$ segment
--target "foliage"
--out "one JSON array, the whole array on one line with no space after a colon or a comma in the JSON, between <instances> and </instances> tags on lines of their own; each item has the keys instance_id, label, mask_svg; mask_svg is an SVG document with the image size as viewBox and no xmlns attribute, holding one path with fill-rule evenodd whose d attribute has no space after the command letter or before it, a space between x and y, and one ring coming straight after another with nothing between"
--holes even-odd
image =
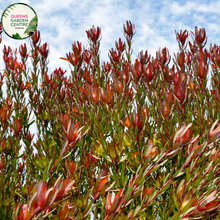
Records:
<instances>
[{"instance_id":1,"label":"foliage","mask_svg":"<svg viewBox=\"0 0 220 220\"><path fill-rule=\"evenodd\" d=\"M220 47L210 45L210 51L204 48L207 40L205 29L197 29L192 33L193 43L189 41L189 34L187 30L175 34L179 45L179 51L173 58L174 64L170 69L169 64L171 59L168 48L159 49L155 58L141 51L133 64L131 60L132 48L131 49L135 26L128 20L124 26L125 43L120 38L109 52L110 62L100 62L100 46L101 28L93 26L90 30L86 31L89 42L89 48L82 48L82 44L77 41L72 46L72 50L62 59L68 62L72 68L70 77L64 76L66 72L59 68L49 75L47 70L49 49L47 43L40 45L40 31L35 31L31 38L31 49L29 53L25 44L20 46L19 51L3 47L5 70L0 75L0 190L0 215L2 219L28 220L33 219L75 219L126 220L139 219L220 219L220 185L219 181L220 167L220 150L219 146L220 126L218 122L220 109ZM33 143L33 136L28 129L35 122L38 128L37 142ZM207 77L210 68L212 69L211 90L207 86ZM7 98L3 97L2 87L5 82L7 87ZM29 70L26 65L29 57L33 68ZM36 115L34 120L30 118L31 114Z\"/></svg>"}]
</instances>

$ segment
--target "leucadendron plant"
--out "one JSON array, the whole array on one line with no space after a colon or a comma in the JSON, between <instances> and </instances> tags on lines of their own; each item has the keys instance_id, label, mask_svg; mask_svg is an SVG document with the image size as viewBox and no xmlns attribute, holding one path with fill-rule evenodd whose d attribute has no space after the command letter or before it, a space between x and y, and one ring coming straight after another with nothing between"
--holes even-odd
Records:
<instances>
[{"instance_id":1,"label":"leucadendron plant","mask_svg":"<svg viewBox=\"0 0 220 220\"><path fill-rule=\"evenodd\" d=\"M85 49L79 41L73 43L71 52L60 55L62 60L70 64L72 70L69 74L61 68L55 69L52 73L48 73L48 63L49 47L47 43L41 45L40 32L36 30L30 39L30 52L25 44L14 50L5 46L3 50L4 71L0 75L0 213L1 219L27 220L38 219L81 220L85 219L110 220L120 220L169 219L173 220L190 219L220 219L220 125L219 121L220 111L220 46L210 44L209 52L205 47L207 40L205 29L196 27L190 42L188 30L176 32L176 38L180 49L173 57L173 66L169 65L171 59L168 48L158 49L155 58L142 50L133 63L131 57L135 26L128 20L123 26L125 41L120 38L109 52L109 62L100 62L101 27L93 27L86 32L90 46ZM33 142L34 135L30 133L30 126L35 122L37 129L37 141ZM208 89L208 74L212 74L211 89ZM2 96L4 83L7 89L6 97ZM27 61L31 62L32 68L27 68Z\"/></svg>"}]
</instances>

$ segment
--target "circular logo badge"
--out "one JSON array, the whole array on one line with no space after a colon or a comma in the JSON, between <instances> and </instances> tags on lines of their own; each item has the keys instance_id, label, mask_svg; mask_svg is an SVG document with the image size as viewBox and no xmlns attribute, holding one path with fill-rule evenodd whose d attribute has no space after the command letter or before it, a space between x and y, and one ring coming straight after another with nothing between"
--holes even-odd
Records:
<instances>
[{"instance_id":1,"label":"circular logo badge","mask_svg":"<svg viewBox=\"0 0 220 220\"><path fill-rule=\"evenodd\" d=\"M15 3L6 8L2 15L1 19L1 23L4 31L8 36L14 39L18 39L21 40L25 39L29 37L34 33L37 28L38 22L38 18L36 12L29 5L22 3Z\"/></svg>"}]
</instances>

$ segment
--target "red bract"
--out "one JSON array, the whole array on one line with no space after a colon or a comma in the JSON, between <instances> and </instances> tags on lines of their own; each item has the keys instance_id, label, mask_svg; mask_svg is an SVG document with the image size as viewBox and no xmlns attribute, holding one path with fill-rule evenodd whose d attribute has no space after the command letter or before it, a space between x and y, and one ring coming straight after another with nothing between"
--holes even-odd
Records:
<instances>
[{"instance_id":1,"label":"red bract","mask_svg":"<svg viewBox=\"0 0 220 220\"><path fill-rule=\"evenodd\" d=\"M80 58L82 54L82 43L79 43L79 41L76 42L75 40L73 45L72 43L72 49L75 59L75 65L78 63ZM73 59L73 54L72 57Z\"/></svg>"},{"instance_id":2,"label":"red bract","mask_svg":"<svg viewBox=\"0 0 220 220\"><path fill-rule=\"evenodd\" d=\"M125 98L127 98L128 97L132 102L134 98L134 93L131 87L129 90L128 88L125 92Z\"/></svg>"},{"instance_id":3,"label":"red bract","mask_svg":"<svg viewBox=\"0 0 220 220\"><path fill-rule=\"evenodd\" d=\"M198 50L196 55L197 59L194 64L194 70L198 75L201 79L203 79L207 76L209 68L208 57L210 56L205 49L203 53L203 51L201 48L199 52Z\"/></svg>"},{"instance_id":4,"label":"red bract","mask_svg":"<svg viewBox=\"0 0 220 220\"><path fill-rule=\"evenodd\" d=\"M185 125L178 131L175 139L173 140L174 144L175 144L182 142L180 143L185 144L192 138L193 132L191 129L192 124L190 124L186 126Z\"/></svg>"},{"instance_id":5,"label":"red bract","mask_svg":"<svg viewBox=\"0 0 220 220\"><path fill-rule=\"evenodd\" d=\"M17 57L13 58L14 57L9 57L7 60L7 65L13 72L16 68L17 64Z\"/></svg>"},{"instance_id":6,"label":"red bract","mask_svg":"<svg viewBox=\"0 0 220 220\"><path fill-rule=\"evenodd\" d=\"M171 78L172 80L170 72L172 71L168 68L169 67L163 66L162 69L163 74L164 78L164 80L170 84L171 84Z\"/></svg>"},{"instance_id":7,"label":"red bract","mask_svg":"<svg viewBox=\"0 0 220 220\"><path fill-rule=\"evenodd\" d=\"M68 217L68 215L71 209L69 204L65 204L65 205L61 211L60 210L59 216L59 220L72 220L70 219L74 220L73 219L72 217Z\"/></svg>"},{"instance_id":8,"label":"red bract","mask_svg":"<svg viewBox=\"0 0 220 220\"><path fill-rule=\"evenodd\" d=\"M92 88L91 92L91 96L89 97L93 100L91 101L95 101L97 103L100 99L100 89L98 88Z\"/></svg>"},{"instance_id":9,"label":"red bract","mask_svg":"<svg viewBox=\"0 0 220 220\"><path fill-rule=\"evenodd\" d=\"M184 46L187 38L189 37L188 31L186 29L183 33L182 30L180 30L180 33L177 33L175 30L177 40L181 47L182 50Z\"/></svg>"},{"instance_id":10,"label":"red bract","mask_svg":"<svg viewBox=\"0 0 220 220\"><path fill-rule=\"evenodd\" d=\"M56 68L53 73L57 76L59 76L63 79L64 74L68 71L65 70L64 72L63 69L59 68L59 69Z\"/></svg>"},{"instance_id":11,"label":"red bract","mask_svg":"<svg viewBox=\"0 0 220 220\"><path fill-rule=\"evenodd\" d=\"M44 76L45 78L45 82L40 86L42 87L44 85L48 85L48 84L52 83L52 79L49 79L49 77L47 73L48 72L45 72Z\"/></svg>"},{"instance_id":12,"label":"red bract","mask_svg":"<svg viewBox=\"0 0 220 220\"><path fill-rule=\"evenodd\" d=\"M218 122L218 120L216 120L213 124L208 133L208 140L209 138L210 142L213 142L217 140L218 138L219 140L220 134L220 127L219 123L217 128L215 128L215 127Z\"/></svg>"},{"instance_id":13,"label":"red bract","mask_svg":"<svg viewBox=\"0 0 220 220\"><path fill-rule=\"evenodd\" d=\"M74 144L77 139L78 139L80 135L80 131L81 131L83 127L79 128L79 122L75 124L71 118L66 114L64 116L61 112L61 118L62 126L64 130L64 131L66 134L67 139L69 144L74 142Z\"/></svg>"},{"instance_id":14,"label":"red bract","mask_svg":"<svg viewBox=\"0 0 220 220\"><path fill-rule=\"evenodd\" d=\"M5 45L4 44L3 53L4 55L9 56L9 53L12 53L12 51L9 45L7 49Z\"/></svg>"},{"instance_id":15,"label":"red bract","mask_svg":"<svg viewBox=\"0 0 220 220\"><path fill-rule=\"evenodd\" d=\"M157 61L161 64L160 65L164 66L162 65L168 65L170 61L171 57L169 54L169 51L166 47L162 49L162 52L160 47L158 52L156 52L156 57Z\"/></svg>"},{"instance_id":16,"label":"red bract","mask_svg":"<svg viewBox=\"0 0 220 220\"><path fill-rule=\"evenodd\" d=\"M38 207L38 210L46 208L50 205L52 198L53 192L53 188L51 188L47 190L47 183L41 180L38 184L36 189L36 193L37 193L33 200L33 204L32 207L36 210Z\"/></svg>"},{"instance_id":17,"label":"red bract","mask_svg":"<svg viewBox=\"0 0 220 220\"><path fill-rule=\"evenodd\" d=\"M146 50L144 55L143 50L139 53L138 54L138 58L140 63L145 64L147 64L149 61L151 57L151 55L148 55L148 51Z\"/></svg>"},{"instance_id":18,"label":"red bract","mask_svg":"<svg viewBox=\"0 0 220 220\"><path fill-rule=\"evenodd\" d=\"M17 205L15 209L15 220L28 220L32 218L36 215L45 210L49 209L50 206L54 204L54 202L55 202L64 197L65 194L69 191L76 188L77 187L73 187L73 185L75 181L70 182L70 178L69 177L63 180L62 181L60 177L56 182L54 186L49 189L47 189L47 183L40 180L36 188L35 194L33 195L28 204L24 204L22 210L21 209L19 214L19 210L21 208Z\"/></svg>"},{"instance_id":19,"label":"red bract","mask_svg":"<svg viewBox=\"0 0 220 220\"><path fill-rule=\"evenodd\" d=\"M187 77L185 72L179 71L175 74L176 73L172 72L172 79L174 83L174 85L178 85L184 82L187 82Z\"/></svg>"},{"instance_id":20,"label":"red bract","mask_svg":"<svg viewBox=\"0 0 220 220\"><path fill-rule=\"evenodd\" d=\"M14 72L19 75L21 74L24 69L25 71L25 65L23 65L20 61L18 64L17 62L14 70Z\"/></svg>"},{"instance_id":21,"label":"red bract","mask_svg":"<svg viewBox=\"0 0 220 220\"><path fill-rule=\"evenodd\" d=\"M187 87L186 83L183 82L179 84L175 84L174 87L174 95L178 101L182 104L184 104L186 100L187 96Z\"/></svg>"},{"instance_id":22,"label":"red bract","mask_svg":"<svg viewBox=\"0 0 220 220\"><path fill-rule=\"evenodd\" d=\"M83 55L84 61L88 64L89 64L92 57L90 51L88 50L84 50Z\"/></svg>"},{"instance_id":23,"label":"red bract","mask_svg":"<svg viewBox=\"0 0 220 220\"><path fill-rule=\"evenodd\" d=\"M82 42L81 44L78 40L77 43L75 40L73 45L72 43L72 50L76 57L77 56L78 57L82 55Z\"/></svg>"},{"instance_id":24,"label":"red bract","mask_svg":"<svg viewBox=\"0 0 220 220\"><path fill-rule=\"evenodd\" d=\"M14 124L13 128L14 132L16 138L21 131L22 127L22 120L20 119L21 120L16 119L14 123Z\"/></svg>"},{"instance_id":25,"label":"red bract","mask_svg":"<svg viewBox=\"0 0 220 220\"><path fill-rule=\"evenodd\" d=\"M124 79L124 80L127 82L125 83L130 82L130 66L128 62L126 61L122 63L122 71L120 73L120 77Z\"/></svg>"},{"instance_id":26,"label":"red bract","mask_svg":"<svg viewBox=\"0 0 220 220\"><path fill-rule=\"evenodd\" d=\"M121 53L125 50L126 46L124 42L122 42L121 38L119 38L119 42L115 42L116 49L120 52L121 52Z\"/></svg>"},{"instance_id":27,"label":"red bract","mask_svg":"<svg viewBox=\"0 0 220 220\"><path fill-rule=\"evenodd\" d=\"M20 85L19 86L20 89L23 90L24 90L33 84L33 82L29 83L25 85L24 86L24 81L21 81Z\"/></svg>"},{"instance_id":28,"label":"red bract","mask_svg":"<svg viewBox=\"0 0 220 220\"><path fill-rule=\"evenodd\" d=\"M152 62L154 69L159 71L160 67L159 66L158 60L156 58L155 60L153 56L152 58Z\"/></svg>"},{"instance_id":29,"label":"red bract","mask_svg":"<svg viewBox=\"0 0 220 220\"><path fill-rule=\"evenodd\" d=\"M137 113L136 114L134 110L130 116L129 114L129 120L131 124L133 127L133 129L135 129L136 125L139 131L142 129L142 128L144 120L144 114L143 109L139 108Z\"/></svg>"},{"instance_id":30,"label":"red bract","mask_svg":"<svg viewBox=\"0 0 220 220\"><path fill-rule=\"evenodd\" d=\"M144 65L141 63L140 63L136 58L135 63L132 67L132 74L134 78L134 82L136 83L138 82L140 78L143 74L145 71L145 65Z\"/></svg>"},{"instance_id":31,"label":"red bract","mask_svg":"<svg viewBox=\"0 0 220 220\"><path fill-rule=\"evenodd\" d=\"M81 159L82 161L83 166L84 165L86 169L89 169L92 165L91 157L89 155L85 155L84 158L85 159Z\"/></svg>"},{"instance_id":32,"label":"red bract","mask_svg":"<svg viewBox=\"0 0 220 220\"><path fill-rule=\"evenodd\" d=\"M107 171L105 170L100 172L96 181L95 187L94 190L94 195L95 193L93 200L94 201L105 192L106 188L106 184L110 181L108 179L109 175L106 175Z\"/></svg>"},{"instance_id":33,"label":"red bract","mask_svg":"<svg viewBox=\"0 0 220 220\"><path fill-rule=\"evenodd\" d=\"M63 103L66 95L66 93L64 89L63 88L60 92L59 90L59 96L62 103Z\"/></svg>"},{"instance_id":34,"label":"red bract","mask_svg":"<svg viewBox=\"0 0 220 220\"><path fill-rule=\"evenodd\" d=\"M159 152L156 147L155 147L151 148L151 149L146 156L145 154L144 156L144 160L145 160L149 157L151 156L152 157L158 155ZM153 143L152 140L151 142Z\"/></svg>"},{"instance_id":35,"label":"red bract","mask_svg":"<svg viewBox=\"0 0 220 220\"><path fill-rule=\"evenodd\" d=\"M84 76L87 83L91 85L94 83L94 77L91 73L90 75L90 71L86 68L88 67L85 67L84 72Z\"/></svg>"},{"instance_id":36,"label":"red bract","mask_svg":"<svg viewBox=\"0 0 220 220\"><path fill-rule=\"evenodd\" d=\"M129 116L127 116L126 119L122 120L119 121L126 127L129 128L130 126Z\"/></svg>"},{"instance_id":37,"label":"red bract","mask_svg":"<svg viewBox=\"0 0 220 220\"><path fill-rule=\"evenodd\" d=\"M155 73L153 64L150 62L149 61L148 67L147 65L145 76L147 81L150 82L153 80Z\"/></svg>"},{"instance_id":38,"label":"red bract","mask_svg":"<svg viewBox=\"0 0 220 220\"><path fill-rule=\"evenodd\" d=\"M211 57L209 52L208 54L208 51L206 49L202 50L204 49L200 49L200 50L196 52L196 59L198 60L200 60L198 59L203 60L207 65L209 60Z\"/></svg>"},{"instance_id":39,"label":"red bract","mask_svg":"<svg viewBox=\"0 0 220 220\"><path fill-rule=\"evenodd\" d=\"M91 100L96 102L97 104L100 100L100 88L95 87L94 89L89 83L88 85L87 81L84 85L84 89L78 86L76 87L80 88L81 92L82 90L84 94L88 95Z\"/></svg>"},{"instance_id":40,"label":"red bract","mask_svg":"<svg viewBox=\"0 0 220 220\"><path fill-rule=\"evenodd\" d=\"M211 157L212 161L217 162L217 161L220 157L220 149L216 150L217 149L213 149L213 153Z\"/></svg>"},{"instance_id":41,"label":"red bract","mask_svg":"<svg viewBox=\"0 0 220 220\"><path fill-rule=\"evenodd\" d=\"M79 60L79 57L75 57L74 53L70 53L68 54L70 55L66 54L67 58L59 58L67 61L68 61L74 66L78 64Z\"/></svg>"},{"instance_id":42,"label":"red bract","mask_svg":"<svg viewBox=\"0 0 220 220\"><path fill-rule=\"evenodd\" d=\"M202 28L198 30L197 25L195 28L195 38L194 42L198 47L203 48L205 45L207 41L206 32L204 28Z\"/></svg>"},{"instance_id":43,"label":"red bract","mask_svg":"<svg viewBox=\"0 0 220 220\"><path fill-rule=\"evenodd\" d=\"M110 90L110 86L108 86L107 89L103 90L105 89L101 88L101 94L102 100L103 102L108 104L108 105L112 103L113 95L113 93L111 89Z\"/></svg>"},{"instance_id":44,"label":"red bract","mask_svg":"<svg viewBox=\"0 0 220 220\"><path fill-rule=\"evenodd\" d=\"M218 197L214 196L217 194L217 191L215 191L212 193L198 205L198 211L203 212L209 212L214 210L219 207L220 201L216 201L218 200Z\"/></svg>"},{"instance_id":45,"label":"red bract","mask_svg":"<svg viewBox=\"0 0 220 220\"><path fill-rule=\"evenodd\" d=\"M22 44L19 49L20 53L20 55L24 58L26 58L28 56L27 51L26 43L24 43L24 47Z\"/></svg>"},{"instance_id":46,"label":"red bract","mask_svg":"<svg viewBox=\"0 0 220 220\"><path fill-rule=\"evenodd\" d=\"M193 56L192 55L189 51L187 55L186 54L187 58L187 65L189 66L192 61Z\"/></svg>"},{"instance_id":47,"label":"red bract","mask_svg":"<svg viewBox=\"0 0 220 220\"><path fill-rule=\"evenodd\" d=\"M33 45L37 45L38 41L40 44L40 32L36 30L35 30L34 34L31 35L31 39L33 43Z\"/></svg>"},{"instance_id":48,"label":"red bract","mask_svg":"<svg viewBox=\"0 0 220 220\"><path fill-rule=\"evenodd\" d=\"M25 163L21 163L21 161L18 168L18 173L22 173L24 168Z\"/></svg>"},{"instance_id":49,"label":"red bract","mask_svg":"<svg viewBox=\"0 0 220 220\"><path fill-rule=\"evenodd\" d=\"M49 49L48 44L46 43L44 43L43 46L42 45L39 49L39 51L42 56L42 57L47 58L48 57Z\"/></svg>"},{"instance_id":50,"label":"red bract","mask_svg":"<svg viewBox=\"0 0 220 220\"><path fill-rule=\"evenodd\" d=\"M111 65L108 61L105 65L105 62L103 62L103 70L106 72L110 72L111 68Z\"/></svg>"},{"instance_id":51,"label":"red bract","mask_svg":"<svg viewBox=\"0 0 220 220\"><path fill-rule=\"evenodd\" d=\"M183 52L179 53L178 52L176 57L175 55L175 58L177 62L177 63L181 69L184 65L184 64L188 62L188 58L186 54Z\"/></svg>"},{"instance_id":52,"label":"red bract","mask_svg":"<svg viewBox=\"0 0 220 220\"><path fill-rule=\"evenodd\" d=\"M90 153L86 152L87 156L89 156L89 159L91 163L95 163L99 160L98 159L97 155L93 154L90 150Z\"/></svg>"},{"instance_id":53,"label":"red bract","mask_svg":"<svg viewBox=\"0 0 220 220\"><path fill-rule=\"evenodd\" d=\"M118 95L119 95L123 92L125 91L126 83L127 82L123 79L118 79L120 80L116 79L115 80L113 83L114 88Z\"/></svg>"},{"instance_id":54,"label":"red bract","mask_svg":"<svg viewBox=\"0 0 220 220\"><path fill-rule=\"evenodd\" d=\"M134 34L135 29L135 25L134 24L132 25L131 21L126 21L126 27L123 23L124 33L126 38L127 35L128 38L132 38Z\"/></svg>"},{"instance_id":55,"label":"red bract","mask_svg":"<svg viewBox=\"0 0 220 220\"><path fill-rule=\"evenodd\" d=\"M189 161L186 161L183 167L184 169L191 161L191 160L197 156L201 148L200 148L202 144L200 146L199 143L200 139L199 135L194 138L190 140L190 144L188 150L188 155L192 155L191 156L188 160Z\"/></svg>"},{"instance_id":56,"label":"red bract","mask_svg":"<svg viewBox=\"0 0 220 220\"><path fill-rule=\"evenodd\" d=\"M53 191L54 195L52 200L51 203L55 201L55 199L57 200L61 198L69 191L73 189L75 189L78 187L73 187L73 185L75 182L75 180L71 181L70 182L70 177L65 178L67 179L61 180L61 178L57 180L54 186Z\"/></svg>"},{"instance_id":57,"label":"red bract","mask_svg":"<svg viewBox=\"0 0 220 220\"><path fill-rule=\"evenodd\" d=\"M162 116L164 119L171 114L172 110L173 99L171 97L170 101L169 99L165 101L166 100L160 99L160 109ZM172 96L171 90L170 93Z\"/></svg>"},{"instance_id":58,"label":"red bract","mask_svg":"<svg viewBox=\"0 0 220 220\"><path fill-rule=\"evenodd\" d=\"M7 68L9 68L17 74L20 75L25 68L25 64L24 66L21 62L17 62L17 57L15 57L15 58L11 56L12 57L5 58L6 65L9 67Z\"/></svg>"},{"instance_id":59,"label":"red bract","mask_svg":"<svg viewBox=\"0 0 220 220\"><path fill-rule=\"evenodd\" d=\"M76 168L75 165L74 161L68 161L70 162L66 161L65 163L66 167L67 170L70 175L73 175L75 171Z\"/></svg>"},{"instance_id":60,"label":"red bract","mask_svg":"<svg viewBox=\"0 0 220 220\"><path fill-rule=\"evenodd\" d=\"M100 39L99 39L101 35L101 28L99 27L97 27L97 30L94 25L93 26L90 30L86 31L88 39L93 43L96 44L98 43Z\"/></svg>"},{"instance_id":61,"label":"red bract","mask_svg":"<svg viewBox=\"0 0 220 220\"><path fill-rule=\"evenodd\" d=\"M73 45L72 43L72 47L73 53L66 54L67 58L61 58L63 57L59 58L70 62L73 66L78 65L79 65L79 67L81 66L82 62L82 44L77 41L77 44L76 42L75 40Z\"/></svg>"},{"instance_id":62,"label":"red bract","mask_svg":"<svg viewBox=\"0 0 220 220\"><path fill-rule=\"evenodd\" d=\"M115 62L119 62L119 61L121 58L121 52L119 51L115 51L112 49L113 50L109 50L110 54L109 57L112 63L113 65L114 63Z\"/></svg>"},{"instance_id":63,"label":"red bract","mask_svg":"<svg viewBox=\"0 0 220 220\"><path fill-rule=\"evenodd\" d=\"M19 216L17 212L17 215L15 217L16 220L30 220L32 215L33 209L27 207L29 206L26 204L24 204L22 208L22 210L20 210ZM16 207L17 211L19 208L17 205Z\"/></svg>"},{"instance_id":64,"label":"red bract","mask_svg":"<svg viewBox=\"0 0 220 220\"><path fill-rule=\"evenodd\" d=\"M35 136L35 134L31 134L29 130L27 137L26 138L30 141L32 141L34 136Z\"/></svg>"},{"instance_id":65,"label":"red bract","mask_svg":"<svg viewBox=\"0 0 220 220\"><path fill-rule=\"evenodd\" d=\"M199 77L204 79L207 75L209 68L208 70L208 65L205 65L203 61L201 59L197 64L196 62L194 66L194 70L198 75Z\"/></svg>"},{"instance_id":66,"label":"red bract","mask_svg":"<svg viewBox=\"0 0 220 220\"><path fill-rule=\"evenodd\" d=\"M116 197L114 192L110 194L110 193L109 191L106 199L106 204L105 208L107 213L107 215L105 219L106 220L112 215L119 211L119 210L121 207L124 200L123 189L120 189L117 194Z\"/></svg>"},{"instance_id":67,"label":"red bract","mask_svg":"<svg viewBox=\"0 0 220 220\"><path fill-rule=\"evenodd\" d=\"M210 48L211 60L215 66L216 65L218 67L220 67L220 46L218 47L215 43L213 48L211 43L210 45Z\"/></svg>"},{"instance_id":68,"label":"red bract","mask_svg":"<svg viewBox=\"0 0 220 220\"><path fill-rule=\"evenodd\" d=\"M4 123L9 119L10 115L9 109L6 107L2 106L0 109L0 117L3 123Z\"/></svg>"},{"instance_id":69,"label":"red bract","mask_svg":"<svg viewBox=\"0 0 220 220\"><path fill-rule=\"evenodd\" d=\"M219 199L218 192L215 190L213 190L207 197L207 193L200 198L200 202L198 204L198 200L194 199L194 201L195 202L191 203L191 207L196 207L196 209L194 209L189 213L184 216L184 218L191 218L193 219L199 215L200 217L201 218L207 214L207 213L212 211L218 209L220 202L220 201L217 200ZM192 194L191 196L188 194L191 194L189 191L187 194L188 196L187 197L184 202L186 202L183 204L187 205L187 203L191 200L192 196Z\"/></svg>"},{"instance_id":70,"label":"red bract","mask_svg":"<svg viewBox=\"0 0 220 220\"><path fill-rule=\"evenodd\" d=\"M210 47L210 52L211 56L214 55L215 55L216 51L218 54L220 50L220 46L217 46L215 43L213 47L211 42Z\"/></svg>"},{"instance_id":71,"label":"red bract","mask_svg":"<svg viewBox=\"0 0 220 220\"><path fill-rule=\"evenodd\" d=\"M198 49L198 47L194 45L190 42L189 41L189 45L191 53L194 54Z\"/></svg>"}]
</instances>

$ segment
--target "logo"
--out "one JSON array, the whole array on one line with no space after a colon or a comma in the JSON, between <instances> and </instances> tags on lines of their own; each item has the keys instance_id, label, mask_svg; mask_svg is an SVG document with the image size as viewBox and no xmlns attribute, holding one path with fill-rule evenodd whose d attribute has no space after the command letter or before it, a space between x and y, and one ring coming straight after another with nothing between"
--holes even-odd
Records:
<instances>
[{"instance_id":1,"label":"logo","mask_svg":"<svg viewBox=\"0 0 220 220\"><path fill-rule=\"evenodd\" d=\"M34 33L37 28L38 22L38 18L36 13L33 8L32 9L29 5L22 3L15 3L6 8L2 15L1 20L2 27L5 33L10 37L14 39L22 40L25 39L29 37Z\"/></svg>"}]
</instances>

